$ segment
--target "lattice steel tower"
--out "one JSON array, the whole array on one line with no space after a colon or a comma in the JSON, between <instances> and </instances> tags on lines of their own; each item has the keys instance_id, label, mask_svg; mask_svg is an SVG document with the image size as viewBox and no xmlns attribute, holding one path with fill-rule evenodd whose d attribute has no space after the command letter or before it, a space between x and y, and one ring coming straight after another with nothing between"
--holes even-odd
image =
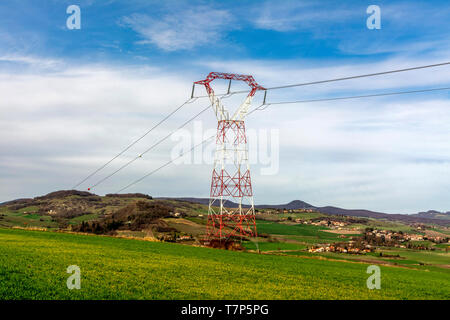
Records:
<instances>
[{"instance_id":1,"label":"lattice steel tower","mask_svg":"<svg viewBox=\"0 0 450 320\"><path fill-rule=\"evenodd\" d=\"M210 193L207 228L207 239L214 239L225 240L237 236L242 237L247 236L252 237L257 235L251 178L250 173L247 140L244 121L249 109L253 97L257 90L266 90L258 85L252 76L212 72L205 79L194 83L204 85L211 101L212 106L218 121L216 141L216 147ZM228 110L224 106L219 98L215 96L210 84L215 79L226 79L230 81L235 80L245 81L252 89L244 101L231 117ZM230 200L238 204L237 208L230 207Z\"/></svg>"}]
</instances>

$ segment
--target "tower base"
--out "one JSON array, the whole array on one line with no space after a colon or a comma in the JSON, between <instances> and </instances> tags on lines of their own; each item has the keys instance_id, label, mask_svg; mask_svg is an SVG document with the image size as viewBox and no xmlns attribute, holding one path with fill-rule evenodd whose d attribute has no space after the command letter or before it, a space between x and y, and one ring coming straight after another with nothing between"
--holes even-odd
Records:
<instances>
[{"instance_id":1,"label":"tower base","mask_svg":"<svg viewBox=\"0 0 450 320\"><path fill-rule=\"evenodd\" d=\"M207 238L212 239L225 240L237 238L241 239L244 237L257 237L255 214L209 214L207 224Z\"/></svg>"}]
</instances>

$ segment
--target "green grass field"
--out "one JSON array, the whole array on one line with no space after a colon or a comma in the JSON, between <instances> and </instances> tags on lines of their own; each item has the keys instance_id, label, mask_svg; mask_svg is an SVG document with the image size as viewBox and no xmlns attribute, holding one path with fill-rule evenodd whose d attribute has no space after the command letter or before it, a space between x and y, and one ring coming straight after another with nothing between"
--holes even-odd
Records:
<instances>
[{"instance_id":1,"label":"green grass field","mask_svg":"<svg viewBox=\"0 0 450 320\"><path fill-rule=\"evenodd\" d=\"M368 223L364 224L352 224L347 227L350 228L358 228L362 230L363 230L368 227L370 227L376 229L383 229L396 231L400 231L410 233L417 233L414 228L406 224L383 220L369 219Z\"/></svg>"},{"instance_id":2,"label":"green grass field","mask_svg":"<svg viewBox=\"0 0 450 320\"><path fill-rule=\"evenodd\" d=\"M0 299L7 299L450 299L450 272L446 269L417 270L404 268L381 266L381 290L369 290L366 286L368 264L324 260L292 256L281 256L229 251L172 244L97 236L88 236L62 233L6 229L0 229ZM66 268L70 265L78 265L81 269L81 290L69 290L66 286L67 275Z\"/></svg>"},{"instance_id":3,"label":"green grass field","mask_svg":"<svg viewBox=\"0 0 450 320\"><path fill-rule=\"evenodd\" d=\"M320 226L311 225L297 224L288 224L272 222L262 221L257 221L257 229L260 234L264 233L274 235L280 235L288 239L294 240L300 243L305 243L309 244L322 243L337 242L348 241L350 238L345 239L339 237L339 234L322 231L328 229Z\"/></svg>"},{"instance_id":4,"label":"green grass field","mask_svg":"<svg viewBox=\"0 0 450 320\"><path fill-rule=\"evenodd\" d=\"M416 263L421 263L425 265L431 264L436 265L450 265L450 254L446 253L443 251L431 251L419 250L415 251L411 250L395 248L386 248L381 251L390 254L397 254L407 259Z\"/></svg>"},{"instance_id":5,"label":"green grass field","mask_svg":"<svg viewBox=\"0 0 450 320\"><path fill-rule=\"evenodd\" d=\"M43 227L51 229L52 228L57 228L57 223L53 222L50 216L42 216L35 213L36 207L29 207L14 211L10 211L5 208L0 208L0 227L10 227L14 226L29 227Z\"/></svg>"},{"instance_id":6,"label":"green grass field","mask_svg":"<svg viewBox=\"0 0 450 320\"><path fill-rule=\"evenodd\" d=\"M242 243L244 247L249 250L255 250L259 249L261 251L277 251L282 250L280 251L287 250L301 250L306 249L306 245L299 244L295 243L281 242L264 242L258 241L260 242L250 241L246 241Z\"/></svg>"}]
</instances>

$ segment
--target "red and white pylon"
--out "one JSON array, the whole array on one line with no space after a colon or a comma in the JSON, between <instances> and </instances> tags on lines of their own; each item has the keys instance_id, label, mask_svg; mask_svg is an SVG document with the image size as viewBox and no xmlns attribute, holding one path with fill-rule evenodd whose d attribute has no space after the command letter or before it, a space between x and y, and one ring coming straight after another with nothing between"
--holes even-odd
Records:
<instances>
[{"instance_id":1,"label":"red and white pylon","mask_svg":"<svg viewBox=\"0 0 450 320\"><path fill-rule=\"evenodd\" d=\"M193 83L204 85L211 101L212 106L218 121L216 141L216 147L210 192L207 228L207 239L215 239L224 240L234 237L253 237L257 235L253 197L248 154L247 140L244 121L256 91L265 89L257 84L252 76L224 73L211 72L206 79ZM244 101L231 117L219 98L216 97L210 83L215 79L225 79L245 81L252 89ZM230 207L230 201L238 204L236 208Z\"/></svg>"}]
</instances>

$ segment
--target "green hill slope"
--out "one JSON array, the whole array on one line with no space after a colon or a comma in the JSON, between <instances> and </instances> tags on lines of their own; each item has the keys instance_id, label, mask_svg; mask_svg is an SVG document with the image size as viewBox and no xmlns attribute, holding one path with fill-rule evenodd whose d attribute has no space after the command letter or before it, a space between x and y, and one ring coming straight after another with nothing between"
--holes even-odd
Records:
<instances>
[{"instance_id":1,"label":"green hill slope","mask_svg":"<svg viewBox=\"0 0 450 320\"><path fill-rule=\"evenodd\" d=\"M5 229L0 229L0 299L7 299L420 299L450 299L450 271L443 269L431 268L428 272L403 268L381 267L381 290L370 290L366 288L367 264L311 259L287 256L265 255L195 247L176 244L153 242L98 236L89 236L51 232ZM66 286L67 275L66 270L69 265L78 265L81 269L81 290L68 290Z\"/></svg>"}]
</instances>

